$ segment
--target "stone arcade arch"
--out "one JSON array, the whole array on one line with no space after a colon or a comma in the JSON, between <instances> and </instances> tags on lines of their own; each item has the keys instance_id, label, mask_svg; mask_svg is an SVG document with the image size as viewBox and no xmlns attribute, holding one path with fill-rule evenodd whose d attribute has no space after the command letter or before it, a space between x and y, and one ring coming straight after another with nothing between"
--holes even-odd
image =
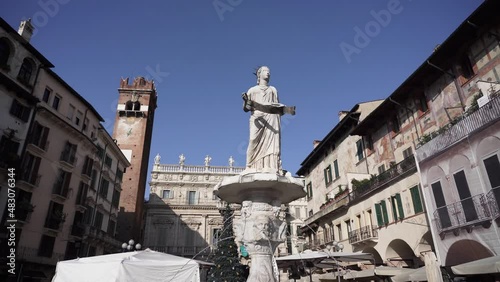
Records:
<instances>
[{"instance_id":1,"label":"stone arcade arch","mask_svg":"<svg viewBox=\"0 0 500 282\"><path fill-rule=\"evenodd\" d=\"M374 263L375 265L379 265L383 264L383 260L381 256L377 250L375 248L371 247L368 247L364 249L363 248L362 253L368 253L372 254L374 259Z\"/></svg>"},{"instance_id":2,"label":"stone arcade arch","mask_svg":"<svg viewBox=\"0 0 500 282\"><path fill-rule=\"evenodd\" d=\"M390 242L386 250L386 258L388 266L403 267L407 266L410 267L416 267L418 263L418 259L415 255L413 250L408 243L400 239L396 239Z\"/></svg>"},{"instance_id":3,"label":"stone arcade arch","mask_svg":"<svg viewBox=\"0 0 500 282\"><path fill-rule=\"evenodd\" d=\"M447 254L446 259L445 266L452 266L484 258L490 257L494 255L487 247L478 242L474 240L467 239L463 239L455 242L450 247Z\"/></svg>"}]
</instances>

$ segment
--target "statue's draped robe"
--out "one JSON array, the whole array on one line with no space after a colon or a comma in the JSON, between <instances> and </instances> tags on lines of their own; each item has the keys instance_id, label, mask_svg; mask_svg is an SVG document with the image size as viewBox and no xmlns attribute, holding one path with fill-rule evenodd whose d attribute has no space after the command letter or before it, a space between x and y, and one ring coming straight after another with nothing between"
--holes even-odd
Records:
<instances>
[{"instance_id":1,"label":"statue's draped robe","mask_svg":"<svg viewBox=\"0 0 500 282\"><path fill-rule=\"evenodd\" d=\"M280 118L281 114L270 114L258 110L254 110L251 115L249 124L250 132L249 145L247 151L247 167L259 171L274 172L281 173L280 144ZM277 90L273 86L268 87L254 86L247 91L248 99L263 105L267 105L275 103L279 103Z\"/></svg>"}]
</instances>

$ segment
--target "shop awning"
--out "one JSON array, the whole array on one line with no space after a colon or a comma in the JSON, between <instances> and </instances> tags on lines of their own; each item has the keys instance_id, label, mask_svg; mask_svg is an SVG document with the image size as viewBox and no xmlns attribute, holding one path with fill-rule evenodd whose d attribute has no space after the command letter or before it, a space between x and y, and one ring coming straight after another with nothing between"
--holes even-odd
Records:
<instances>
[{"instance_id":1,"label":"shop awning","mask_svg":"<svg viewBox=\"0 0 500 282\"><path fill-rule=\"evenodd\" d=\"M500 256L495 256L473 261L453 266L451 268L454 274L459 275L472 275L481 274L500 273Z\"/></svg>"}]
</instances>

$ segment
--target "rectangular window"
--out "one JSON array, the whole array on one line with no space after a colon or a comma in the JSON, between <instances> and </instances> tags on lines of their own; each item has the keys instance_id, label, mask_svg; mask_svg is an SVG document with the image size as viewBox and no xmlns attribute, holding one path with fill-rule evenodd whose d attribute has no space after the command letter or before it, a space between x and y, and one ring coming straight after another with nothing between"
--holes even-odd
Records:
<instances>
[{"instance_id":1,"label":"rectangular window","mask_svg":"<svg viewBox=\"0 0 500 282\"><path fill-rule=\"evenodd\" d=\"M16 117L21 120L21 121L26 122L29 120L30 112L31 114L31 110L30 108L25 106L15 99L14 99L11 105L10 112L10 114Z\"/></svg>"},{"instance_id":2,"label":"rectangular window","mask_svg":"<svg viewBox=\"0 0 500 282\"><path fill-rule=\"evenodd\" d=\"M313 183L309 182L306 187L307 191L307 197L309 201L313 196L312 184Z\"/></svg>"},{"instance_id":3,"label":"rectangular window","mask_svg":"<svg viewBox=\"0 0 500 282\"><path fill-rule=\"evenodd\" d=\"M112 220L110 220L108 224L108 228L107 232L110 236L114 236L115 234L115 230L116 222Z\"/></svg>"},{"instance_id":4,"label":"rectangular window","mask_svg":"<svg viewBox=\"0 0 500 282\"><path fill-rule=\"evenodd\" d=\"M404 212L401 197L401 196L399 193L394 196L391 197L391 202L393 211L394 221L396 221L404 219Z\"/></svg>"},{"instance_id":5,"label":"rectangular window","mask_svg":"<svg viewBox=\"0 0 500 282\"><path fill-rule=\"evenodd\" d=\"M339 241L342 241L343 239L342 229L341 224L338 224L336 225L337 229L338 237Z\"/></svg>"},{"instance_id":6,"label":"rectangular window","mask_svg":"<svg viewBox=\"0 0 500 282\"><path fill-rule=\"evenodd\" d=\"M332 181L332 176L331 165L327 165L329 166L325 169L324 168L324 173L325 185L328 186L333 180Z\"/></svg>"},{"instance_id":7,"label":"rectangular window","mask_svg":"<svg viewBox=\"0 0 500 282\"><path fill-rule=\"evenodd\" d=\"M391 120L391 130L395 133L399 133L400 131L400 124L399 119L397 115L394 115L392 119Z\"/></svg>"},{"instance_id":8,"label":"rectangular window","mask_svg":"<svg viewBox=\"0 0 500 282\"><path fill-rule=\"evenodd\" d=\"M83 168L82 170L82 174L91 177L93 165L94 160L89 156L86 156Z\"/></svg>"},{"instance_id":9,"label":"rectangular window","mask_svg":"<svg viewBox=\"0 0 500 282\"><path fill-rule=\"evenodd\" d=\"M106 154L105 159L105 165L109 168L111 168L112 164L112 160L110 156Z\"/></svg>"},{"instance_id":10,"label":"rectangular window","mask_svg":"<svg viewBox=\"0 0 500 282\"><path fill-rule=\"evenodd\" d=\"M76 144L73 144L68 141L67 141L63 150L61 153L61 155L60 160L73 165L75 163L76 159L75 154L76 156L77 146Z\"/></svg>"},{"instance_id":11,"label":"rectangular window","mask_svg":"<svg viewBox=\"0 0 500 282\"><path fill-rule=\"evenodd\" d=\"M83 118L83 113L79 111L78 110L75 118L75 121L74 121L77 126L79 126Z\"/></svg>"},{"instance_id":12,"label":"rectangular window","mask_svg":"<svg viewBox=\"0 0 500 282\"><path fill-rule=\"evenodd\" d=\"M44 91L43 98L42 96L42 101L46 103L49 103L50 98L52 91L50 88L46 87Z\"/></svg>"},{"instance_id":13,"label":"rectangular window","mask_svg":"<svg viewBox=\"0 0 500 282\"><path fill-rule=\"evenodd\" d=\"M56 110L58 110L60 105L61 97L57 95L56 95L53 100L52 107Z\"/></svg>"},{"instance_id":14,"label":"rectangular window","mask_svg":"<svg viewBox=\"0 0 500 282\"><path fill-rule=\"evenodd\" d=\"M445 199L440 182L439 181L432 184L431 185L434 198L438 212L439 220L440 225L441 229L446 228L451 226L451 222L446 203Z\"/></svg>"},{"instance_id":15,"label":"rectangular window","mask_svg":"<svg viewBox=\"0 0 500 282\"><path fill-rule=\"evenodd\" d=\"M165 199L169 199L173 198L173 191L169 190L163 190L162 193L162 198Z\"/></svg>"},{"instance_id":16,"label":"rectangular window","mask_svg":"<svg viewBox=\"0 0 500 282\"><path fill-rule=\"evenodd\" d=\"M415 214L422 212L423 212L423 207L419 191L418 186L413 186L415 187L410 188L411 197L412 197L413 206Z\"/></svg>"},{"instance_id":17,"label":"rectangular window","mask_svg":"<svg viewBox=\"0 0 500 282\"><path fill-rule=\"evenodd\" d=\"M42 236L38 250L38 256L44 257L48 257L48 258L52 257L55 240L57 238L50 236L46 235L42 235Z\"/></svg>"},{"instance_id":18,"label":"rectangular window","mask_svg":"<svg viewBox=\"0 0 500 282\"><path fill-rule=\"evenodd\" d=\"M487 158L483 160L487 174L490 185L493 192L493 197L497 204L497 206L500 206L500 163L497 155L493 155L493 156Z\"/></svg>"},{"instance_id":19,"label":"rectangular window","mask_svg":"<svg viewBox=\"0 0 500 282\"><path fill-rule=\"evenodd\" d=\"M117 168L116 175L117 179L120 181L122 181L123 177L123 171L119 168Z\"/></svg>"},{"instance_id":20,"label":"rectangular window","mask_svg":"<svg viewBox=\"0 0 500 282\"><path fill-rule=\"evenodd\" d=\"M467 222L469 222L477 219L478 217L475 207L470 191L464 171L463 170L454 174L454 178L457 188L461 202L462 207L464 211L465 217Z\"/></svg>"},{"instance_id":21,"label":"rectangular window","mask_svg":"<svg viewBox=\"0 0 500 282\"><path fill-rule=\"evenodd\" d=\"M364 152L363 143L362 139L361 139L356 142L356 152L357 160L358 162L364 159Z\"/></svg>"},{"instance_id":22,"label":"rectangular window","mask_svg":"<svg viewBox=\"0 0 500 282\"><path fill-rule=\"evenodd\" d=\"M222 232L220 228L215 228L213 229L212 230L212 243L213 245L217 244L217 241L218 243L220 237L222 234Z\"/></svg>"},{"instance_id":23,"label":"rectangular window","mask_svg":"<svg viewBox=\"0 0 500 282\"><path fill-rule=\"evenodd\" d=\"M118 208L119 204L119 201L121 192L117 190L113 189L112 204L113 207Z\"/></svg>"},{"instance_id":24,"label":"rectangular window","mask_svg":"<svg viewBox=\"0 0 500 282\"><path fill-rule=\"evenodd\" d=\"M385 165L383 164L379 166L378 169L378 173L379 175L385 172Z\"/></svg>"},{"instance_id":25,"label":"rectangular window","mask_svg":"<svg viewBox=\"0 0 500 282\"><path fill-rule=\"evenodd\" d=\"M338 160L335 160L334 163L334 167L335 179L339 178L340 177L338 164Z\"/></svg>"},{"instance_id":26,"label":"rectangular window","mask_svg":"<svg viewBox=\"0 0 500 282\"><path fill-rule=\"evenodd\" d=\"M424 93L423 93L419 95L417 99L418 99L417 106L419 111L424 112L426 112L428 110L428 106L426 97Z\"/></svg>"},{"instance_id":27,"label":"rectangular window","mask_svg":"<svg viewBox=\"0 0 500 282\"><path fill-rule=\"evenodd\" d=\"M109 182L109 181L103 178L102 177L100 188L100 192L99 194L105 199L107 199L108 194Z\"/></svg>"},{"instance_id":28,"label":"rectangular window","mask_svg":"<svg viewBox=\"0 0 500 282\"><path fill-rule=\"evenodd\" d=\"M102 159L104 156L104 150L98 143L97 148L97 155L99 159Z\"/></svg>"},{"instance_id":29,"label":"rectangular window","mask_svg":"<svg viewBox=\"0 0 500 282\"><path fill-rule=\"evenodd\" d=\"M96 190L97 174L97 170L94 169L93 171L92 169L91 182L90 188L95 191Z\"/></svg>"},{"instance_id":30,"label":"rectangular window","mask_svg":"<svg viewBox=\"0 0 500 282\"><path fill-rule=\"evenodd\" d=\"M403 151L403 158L406 159L413 156L412 147L409 147Z\"/></svg>"},{"instance_id":31,"label":"rectangular window","mask_svg":"<svg viewBox=\"0 0 500 282\"><path fill-rule=\"evenodd\" d=\"M47 143L48 136L50 129L47 127L43 126L36 121L35 121L33 125L33 128L31 134L30 143L44 150L46 150L48 146L48 141Z\"/></svg>"},{"instance_id":32,"label":"rectangular window","mask_svg":"<svg viewBox=\"0 0 500 282\"><path fill-rule=\"evenodd\" d=\"M301 218L301 209L300 207L296 207L295 210L295 218Z\"/></svg>"},{"instance_id":33,"label":"rectangular window","mask_svg":"<svg viewBox=\"0 0 500 282\"><path fill-rule=\"evenodd\" d=\"M33 185L38 185L39 177L38 173L41 160L41 158L35 156L29 153L27 153L24 160L21 172L21 179Z\"/></svg>"},{"instance_id":34,"label":"rectangular window","mask_svg":"<svg viewBox=\"0 0 500 282\"><path fill-rule=\"evenodd\" d=\"M58 195L59 195L65 198L67 197L72 174L69 172L59 169L59 173L55 183L54 184L52 193Z\"/></svg>"},{"instance_id":35,"label":"rectangular window","mask_svg":"<svg viewBox=\"0 0 500 282\"><path fill-rule=\"evenodd\" d=\"M91 224L93 213L94 215L94 208L90 206L86 205L86 209L84 213L84 223L89 224Z\"/></svg>"},{"instance_id":36,"label":"rectangular window","mask_svg":"<svg viewBox=\"0 0 500 282\"><path fill-rule=\"evenodd\" d=\"M193 205L197 203L196 198L197 194L196 191L188 191L188 203L189 205Z\"/></svg>"},{"instance_id":37,"label":"rectangular window","mask_svg":"<svg viewBox=\"0 0 500 282\"><path fill-rule=\"evenodd\" d=\"M93 226L99 230L101 230L102 229L103 215L101 212L97 211L95 217L94 225Z\"/></svg>"},{"instance_id":38,"label":"rectangular window","mask_svg":"<svg viewBox=\"0 0 500 282\"><path fill-rule=\"evenodd\" d=\"M55 230L59 230L63 223L65 222L66 216L63 211L64 206L61 204L51 201L50 203L45 222L45 227L48 228Z\"/></svg>"},{"instance_id":39,"label":"rectangular window","mask_svg":"<svg viewBox=\"0 0 500 282\"><path fill-rule=\"evenodd\" d=\"M365 137L365 140L366 148L373 151L373 137L370 135L369 135Z\"/></svg>"},{"instance_id":40,"label":"rectangular window","mask_svg":"<svg viewBox=\"0 0 500 282\"><path fill-rule=\"evenodd\" d=\"M70 104L68 110L67 116L66 116L71 122L73 119L75 110L76 110L74 106Z\"/></svg>"},{"instance_id":41,"label":"rectangular window","mask_svg":"<svg viewBox=\"0 0 500 282\"><path fill-rule=\"evenodd\" d=\"M76 204L79 205L84 205L86 201L88 190L88 185L83 182L80 182L80 183L76 199Z\"/></svg>"}]
</instances>

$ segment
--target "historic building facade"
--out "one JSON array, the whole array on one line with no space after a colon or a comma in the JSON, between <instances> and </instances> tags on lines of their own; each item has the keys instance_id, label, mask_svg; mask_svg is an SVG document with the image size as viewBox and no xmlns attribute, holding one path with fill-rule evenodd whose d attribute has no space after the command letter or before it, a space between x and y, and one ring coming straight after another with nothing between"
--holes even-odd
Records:
<instances>
[{"instance_id":1,"label":"historic building facade","mask_svg":"<svg viewBox=\"0 0 500 282\"><path fill-rule=\"evenodd\" d=\"M152 179L150 183L151 191L149 200L146 205L144 246L155 250L186 257L192 257L200 253L205 254L210 252L210 247L217 241L218 235L223 225L222 218L219 212L219 208L223 208L223 203L213 194L213 187L225 177L236 175L243 171L244 167L233 167L234 161L230 158L228 166L210 166L210 156L205 157L205 165L186 165L184 155L179 156L179 164L161 164L159 154L155 159L151 175Z\"/></svg>"},{"instance_id":2,"label":"historic building facade","mask_svg":"<svg viewBox=\"0 0 500 282\"><path fill-rule=\"evenodd\" d=\"M378 106L366 116L352 123L348 138L341 139L342 132L325 137L303 163L298 175L304 175L308 192L310 216L302 229L308 238L309 247L322 249L334 241L342 243L345 251L361 251L374 254L376 264L414 268L424 264L423 256L434 251L441 265L448 266L498 254L498 195L496 188L499 184L500 167L498 157L500 148L498 119L499 49L499 22L494 13L499 7L496 1L486 1L461 24L453 34L434 50L427 60ZM329 195L324 204L318 205L329 191L324 188L336 183L337 175L348 192L335 191L332 201ZM342 160L349 165L343 168L336 161L335 152L349 152ZM343 140L340 145L331 140ZM463 253L472 249L478 252ZM315 192L321 194L315 200Z\"/></svg>"},{"instance_id":3,"label":"historic building facade","mask_svg":"<svg viewBox=\"0 0 500 282\"><path fill-rule=\"evenodd\" d=\"M132 239L140 241L143 235L144 199L145 190L147 182L148 164L151 144L155 110L157 106L157 95L155 86L153 81L149 81L143 77L136 77L131 84L128 78L121 80L120 84L116 118L114 125L113 138L117 140L117 144L129 161L131 165L127 170L124 176L125 181L122 189L122 193L120 199L117 231L117 235L120 240L125 241Z\"/></svg>"},{"instance_id":4,"label":"historic building facade","mask_svg":"<svg viewBox=\"0 0 500 282\"><path fill-rule=\"evenodd\" d=\"M429 102L430 114L436 118L431 120L432 126L428 126L416 151L417 160L421 174L423 191L431 227L439 259L442 266L451 266L500 254L500 215L499 211L500 197L500 42L500 20L494 11L500 8L498 1L487 1L460 26L457 30L436 52L435 57L431 62L438 62L443 71L438 74L425 91L425 96Z\"/></svg>"},{"instance_id":5,"label":"historic building facade","mask_svg":"<svg viewBox=\"0 0 500 282\"><path fill-rule=\"evenodd\" d=\"M17 155L15 195L15 204L16 272L18 281L33 279L49 282L54 272L57 261L81 256L96 255L119 251L121 242L114 238L123 171L130 164L111 137L101 125L102 119L93 106L51 69L52 65L29 44L32 27L29 21L22 22L18 35L0 18L2 30L0 36L1 80L0 87L0 99L10 102L10 109L1 113L8 115L1 119L1 123L14 121L1 126L7 139L2 138L0 147L11 155ZM3 261L6 257L6 234L2 233L1 245L2 267L6 266ZM5 214L1 221L3 227L6 220ZM12 159L1 157L2 161ZM3 267L0 273L6 273Z\"/></svg>"}]
</instances>

